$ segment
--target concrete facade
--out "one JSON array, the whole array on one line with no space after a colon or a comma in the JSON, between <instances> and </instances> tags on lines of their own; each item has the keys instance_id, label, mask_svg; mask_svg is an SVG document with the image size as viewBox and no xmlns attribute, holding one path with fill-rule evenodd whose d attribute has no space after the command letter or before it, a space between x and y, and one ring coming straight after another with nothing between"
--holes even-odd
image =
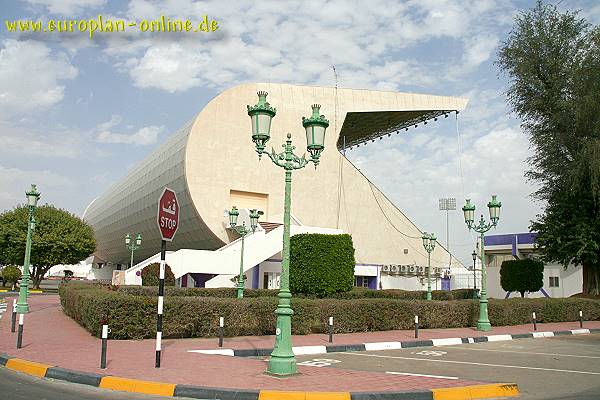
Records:
<instances>
[{"instance_id":1,"label":"concrete facade","mask_svg":"<svg viewBox=\"0 0 600 400\"><path fill-rule=\"evenodd\" d=\"M298 225L335 229L352 234L358 264L382 265L391 264L427 265L427 256L420 239L422 231L405 215L341 153L343 142L350 146L403 129L417 122L466 108L467 100L459 98L405 93L274 84L243 84L224 91L208 103L197 116L138 165L124 178L88 206L83 218L93 226L98 244L95 256L106 263L127 264L130 255L124 244L125 233L142 233L143 245L136 253L136 260L143 260L156 254L160 248L160 239L156 221L156 210L158 197L166 185L176 191L180 205L180 224L175 240L167 245L170 252L182 249L217 250L239 237L228 228L222 212L234 205L241 209L254 207L260 203L265 214L261 221L281 223L284 199L284 172L264 156L260 162L251 139L251 128L245 105L256 104L258 90L269 91L268 102L278 109L271 128L271 141L266 145L280 151L287 133L291 132L297 155L305 153L306 142L301 117L310 115L310 104L321 103L321 111L330 121L320 165L316 170L310 165L293 173L292 196L292 213ZM446 267L451 256L439 242L431 256L433 267ZM453 258L452 265L460 266L460 262Z\"/></svg>"}]
</instances>

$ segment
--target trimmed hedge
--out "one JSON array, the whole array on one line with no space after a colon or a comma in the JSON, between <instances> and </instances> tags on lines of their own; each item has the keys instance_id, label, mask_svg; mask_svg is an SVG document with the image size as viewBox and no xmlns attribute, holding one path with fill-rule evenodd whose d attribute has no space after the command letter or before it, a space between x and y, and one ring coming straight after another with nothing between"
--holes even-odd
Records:
<instances>
[{"instance_id":1,"label":"trimmed hedge","mask_svg":"<svg viewBox=\"0 0 600 400\"><path fill-rule=\"evenodd\" d=\"M347 234L332 235L328 234L299 234L291 237L290 244L289 287L292 293L297 294L314 295L320 297L326 297L335 293L351 291L354 283L355 253L351 235Z\"/></svg>"},{"instance_id":2,"label":"trimmed hedge","mask_svg":"<svg viewBox=\"0 0 600 400\"><path fill-rule=\"evenodd\" d=\"M403 329L412 329L414 315L419 315L421 328L450 328L475 326L479 313L479 304L476 300L448 301L404 300L395 298L313 299L295 298L293 302L292 334L324 333L329 315L335 317L334 332L341 333ZM195 295L176 295L167 291L164 304L163 338L210 337L218 336L218 323L220 315L225 318L225 336L264 335L274 335L276 319L274 312L278 299L272 296L239 299L222 297L210 297ZM134 288L118 288L82 282L71 282L58 287L63 311L96 336L100 335L102 322L108 321L113 339L132 339L151 338L155 336L157 299L155 290L150 296ZM579 309L583 310L585 320L600 320L600 300L571 298L565 299L514 299L489 301L489 315L491 323L496 326L530 323L531 313L535 310L539 322L577 321Z\"/></svg>"},{"instance_id":3,"label":"trimmed hedge","mask_svg":"<svg viewBox=\"0 0 600 400\"><path fill-rule=\"evenodd\" d=\"M158 286L159 282L160 263L152 263L143 268L141 272L142 284L144 286ZM164 282L165 286L175 286L175 277L171 270L170 266L167 264L165 264L165 275Z\"/></svg>"}]
</instances>

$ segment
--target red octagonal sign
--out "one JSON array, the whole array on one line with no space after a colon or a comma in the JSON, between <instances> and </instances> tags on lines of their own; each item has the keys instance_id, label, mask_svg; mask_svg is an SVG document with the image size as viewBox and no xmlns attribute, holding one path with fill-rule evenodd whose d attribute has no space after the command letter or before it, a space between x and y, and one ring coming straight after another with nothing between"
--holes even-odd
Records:
<instances>
[{"instance_id":1,"label":"red octagonal sign","mask_svg":"<svg viewBox=\"0 0 600 400\"><path fill-rule=\"evenodd\" d=\"M157 221L159 229L161 233L162 240L169 241L171 242L177 230L179 222L179 205L174 191L166 187L159 198L158 205L158 210Z\"/></svg>"}]
</instances>

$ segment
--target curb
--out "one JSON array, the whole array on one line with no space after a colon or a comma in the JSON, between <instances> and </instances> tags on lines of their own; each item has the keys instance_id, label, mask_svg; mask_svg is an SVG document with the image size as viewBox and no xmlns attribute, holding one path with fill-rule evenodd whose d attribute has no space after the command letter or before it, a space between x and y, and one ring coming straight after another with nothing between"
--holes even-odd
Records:
<instances>
[{"instance_id":1,"label":"curb","mask_svg":"<svg viewBox=\"0 0 600 400\"><path fill-rule=\"evenodd\" d=\"M327 353L389 350L405 348L449 346L453 345L475 343L501 341L529 338L544 338L558 336L590 334L591 333L600 333L600 328L580 329L557 331L544 331L515 334L506 334L472 337L403 341L379 342L345 345L309 346L296 346L291 348L295 355L327 354ZM267 356L271 354L273 350L272 348L254 349L233 349L222 348L218 349L194 350L188 350L188 352L213 355L218 355L242 357L254 357Z\"/></svg>"},{"instance_id":2,"label":"curb","mask_svg":"<svg viewBox=\"0 0 600 400\"><path fill-rule=\"evenodd\" d=\"M203 399L238 400L375 400L453 400L457 399L472 400L496 397L508 397L520 395L517 384L508 383L488 384L417 391L393 392L314 392L230 389L174 384L133 379L70 370L46 364L16 358L6 354L0 353L0 365L8 369L41 378L48 378L107 389L136 393L159 395L173 397L183 397Z\"/></svg>"}]
</instances>

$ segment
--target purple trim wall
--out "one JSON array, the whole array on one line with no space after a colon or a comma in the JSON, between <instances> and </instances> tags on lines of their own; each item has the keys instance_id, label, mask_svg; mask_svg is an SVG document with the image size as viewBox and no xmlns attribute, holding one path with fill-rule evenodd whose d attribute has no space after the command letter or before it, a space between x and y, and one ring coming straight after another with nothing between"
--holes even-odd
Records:
<instances>
[{"instance_id":1,"label":"purple trim wall","mask_svg":"<svg viewBox=\"0 0 600 400\"><path fill-rule=\"evenodd\" d=\"M215 277L217 275L215 274L195 273L188 274L192 277L195 282L195 287L199 287L204 288L207 281Z\"/></svg>"},{"instance_id":2,"label":"purple trim wall","mask_svg":"<svg viewBox=\"0 0 600 400\"><path fill-rule=\"evenodd\" d=\"M258 289L259 287L259 266L257 265L252 268L252 288L254 289Z\"/></svg>"},{"instance_id":3,"label":"purple trim wall","mask_svg":"<svg viewBox=\"0 0 600 400\"><path fill-rule=\"evenodd\" d=\"M485 246L504 245L512 245L516 242L519 244L534 244L537 236L537 232L532 232L528 233L507 234L499 235L492 235L484 236L484 242Z\"/></svg>"},{"instance_id":4,"label":"purple trim wall","mask_svg":"<svg viewBox=\"0 0 600 400\"><path fill-rule=\"evenodd\" d=\"M368 279L368 288L371 289L377 289L377 285L378 281L377 276L369 276Z\"/></svg>"}]
</instances>

